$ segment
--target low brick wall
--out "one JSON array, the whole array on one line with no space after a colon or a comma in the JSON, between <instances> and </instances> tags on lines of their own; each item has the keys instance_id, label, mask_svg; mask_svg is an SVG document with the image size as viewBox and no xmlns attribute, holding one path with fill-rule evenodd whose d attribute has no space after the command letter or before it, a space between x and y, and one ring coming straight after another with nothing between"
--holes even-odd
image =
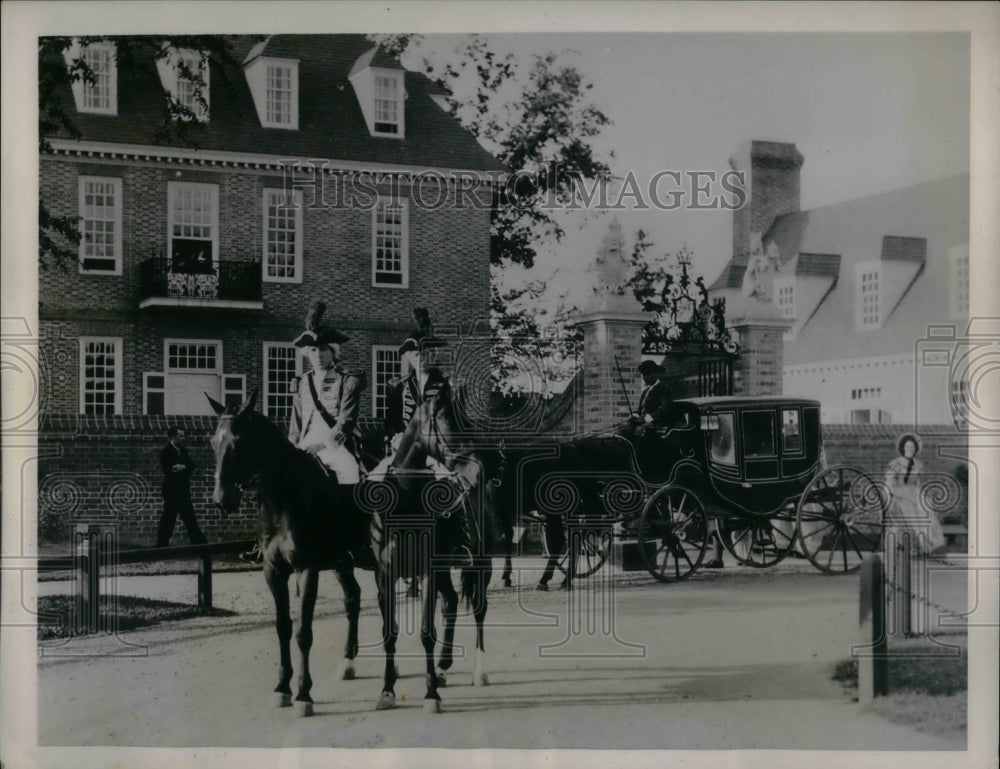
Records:
<instances>
[{"instance_id":1,"label":"low brick wall","mask_svg":"<svg viewBox=\"0 0 1000 769\"><path fill-rule=\"evenodd\" d=\"M256 510L245 501L237 513L224 515L212 505L214 462L210 441L216 425L215 417L194 416L174 417L136 416L92 417L73 415L49 415L41 418L38 475L38 511L40 540L51 542L68 542L72 524L97 520L117 526L121 545L153 546L162 509L162 475L159 465L159 454L166 441L166 429L173 424L186 430L188 451L198 467L191 478L191 491L197 520L210 542L255 537ZM170 544L189 543L183 523L178 519Z\"/></svg>"},{"instance_id":2,"label":"low brick wall","mask_svg":"<svg viewBox=\"0 0 1000 769\"><path fill-rule=\"evenodd\" d=\"M911 426L882 424L878 425L824 425L822 429L824 446L829 465L844 464L855 466L875 475L883 473L891 459L897 456L897 442L902 434L912 432L920 438L921 446L919 457L924 467L923 486L933 486L928 491L928 498L941 520L967 523L968 476L977 477L969 472L967 434L951 426Z\"/></svg>"}]
</instances>

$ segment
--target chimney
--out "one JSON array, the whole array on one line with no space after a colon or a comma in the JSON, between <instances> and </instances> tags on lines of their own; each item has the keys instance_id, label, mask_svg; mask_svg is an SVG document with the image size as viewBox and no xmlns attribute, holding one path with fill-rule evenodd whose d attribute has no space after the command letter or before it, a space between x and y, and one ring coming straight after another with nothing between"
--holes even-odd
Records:
<instances>
[{"instance_id":1,"label":"chimney","mask_svg":"<svg viewBox=\"0 0 1000 769\"><path fill-rule=\"evenodd\" d=\"M731 168L744 173L744 184L748 194L745 206L733 213L733 257L744 257L749 253L751 233L756 232L762 235L769 229L775 218L784 214L798 212L800 208L800 171L804 158L793 143L754 140L741 145L729 161Z\"/></svg>"}]
</instances>

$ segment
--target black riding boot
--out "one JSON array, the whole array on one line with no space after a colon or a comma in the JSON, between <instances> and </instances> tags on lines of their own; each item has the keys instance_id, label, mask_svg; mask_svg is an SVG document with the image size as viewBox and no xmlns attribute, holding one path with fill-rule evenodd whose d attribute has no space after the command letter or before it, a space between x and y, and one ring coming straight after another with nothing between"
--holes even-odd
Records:
<instances>
[{"instance_id":1,"label":"black riding boot","mask_svg":"<svg viewBox=\"0 0 1000 769\"><path fill-rule=\"evenodd\" d=\"M472 539L466 512L464 507L460 507L452 516L452 524L456 543L455 554L458 559L458 566L462 568L472 568L474 564L472 549Z\"/></svg>"}]
</instances>

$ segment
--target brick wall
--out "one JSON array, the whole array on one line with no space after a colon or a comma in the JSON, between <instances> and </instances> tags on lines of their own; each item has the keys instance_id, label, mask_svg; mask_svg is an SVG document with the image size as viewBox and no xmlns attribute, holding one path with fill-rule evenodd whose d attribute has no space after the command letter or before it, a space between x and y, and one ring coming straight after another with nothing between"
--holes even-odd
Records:
<instances>
[{"instance_id":1,"label":"brick wall","mask_svg":"<svg viewBox=\"0 0 1000 769\"><path fill-rule=\"evenodd\" d=\"M968 468L968 435L949 426L924 426L917 428L901 425L823 425L823 444L829 465L845 464L857 467L867 472L880 475L884 472L890 460L897 456L897 442L902 434L912 432L918 435L922 444L919 458L924 466L923 486L933 486L933 491L928 490L928 501L942 519L965 522L968 495L966 482L961 477L966 471L972 485L978 481L975 468Z\"/></svg>"},{"instance_id":2,"label":"brick wall","mask_svg":"<svg viewBox=\"0 0 1000 769\"><path fill-rule=\"evenodd\" d=\"M744 256L749 253L751 232L763 234L768 230L776 217L787 213L798 212L800 208L800 174L801 162L789 158L764 156L758 153L751 157L745 153L730 160L735 169L746 173L749 197L748 204L733 213L733 256Z\"/></svg>"},{"instance_id":3,"label":"brick wall","mask_svg":"<svg viewBox=\"0 0 1000 769\"><path fill-rule=\"evenodd\" d=\"M214 417L86 417L75 415L49 415L41 420L38 471L40 537L43 541L68 542L73 523L99 520L117 525L122 545L153 546L162 509L159 453L165 444L168 425L176 425L186 431L188 450L198 467L191 481L192 498L198 523L211 542L255 537L256 511L245 499L238 513L223 515L212 505L214 458L209 441L217 425ZM170 544L189 544L184 525L178 520ZM364 430L375 429L375 424L362 423Z\"/></svg>"},{"instance_id":4,"label":"brick wall","mask_svg":"<svg viewBox=\"0 0 1000 769\"><path fill-rule=\"evenodd\" d=\"M740 355L735 361L733 377L734 395L768 395L781 394L783 386L783 353L782 328L747 325L738 327L742 349Z\"/></svg>"}]
</instances>

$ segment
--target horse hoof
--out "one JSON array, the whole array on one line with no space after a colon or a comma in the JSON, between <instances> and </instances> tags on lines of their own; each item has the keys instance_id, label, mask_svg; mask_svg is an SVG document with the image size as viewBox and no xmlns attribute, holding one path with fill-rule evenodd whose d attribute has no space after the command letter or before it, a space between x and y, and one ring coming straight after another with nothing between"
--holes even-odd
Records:
<instances>
[{"instance_id":1,"label":"horse hoof","mask_svg":"<svg viewBox=\"0 0 1000 769\"><path fill-rule=\"evenodd\" d=\"M291 693L275 692L272 695L273 706L279 708L291 706L292 700Z\"/></svg>"},{"instance_id":2,"label":"horse hoof","mask_svg":"<svg viewBox=\"0 0 1000 769\"><path fill-rule=\"evenodd\" d=\"M436 699L424 699L423 709L425 713L434 714L441 713L442 711L441 701Z\"/></svg>"},{"instance_id":3,"label":"horse hoof","mask_svg":"<svg viewBox=\"0 0 1000 769\"><path fill-rule=\"evenodd\" d=\"M474 674L474 686L489 686L490 684L488 674L485 672Z\"/></svg>"},{"instance_id":4,"label":"horse hoof","mask_svg":"<svg viewBox=\"0 0 1000 769\"><path fill-rule=\"evenodd\" d=\"M376 710L383 710L394 709L396 705L396 696L392 693L383 692L379 698L376 705Z\"/></svg>"},{"instance_id":5,"label":"horse hoof","mask_svg":"<svg viewBox=\"0 0 1000 769\"><path fill-rule=\"evenodd\" d=\"M338 680L342 680L346 681L356 679L356 673L353 663L348 661L343 661L339 667L336 675Z\"/></svg>"},{"instance_id":6,"label":"horse hoof","mask_svg":"<svg viewBox=\"0 0 1000 769\"><path fill-rule=\"evenodd\" d=\"M295 700L294 705L294 711L296 716L301 717L308 717L313 715L314 711L312 702Z\"/></svg>"},{"instance_id":7,"label":"horse hoof","mask_svg":"<svg viewBox=\"0 0 1000 769\"><path fill-rule=\"evenodd\" d=\"M435 673L437 681L437 685L439 688L447 686L447 675L443 670L439 669Z\"/></svg>"}]
</instances>

